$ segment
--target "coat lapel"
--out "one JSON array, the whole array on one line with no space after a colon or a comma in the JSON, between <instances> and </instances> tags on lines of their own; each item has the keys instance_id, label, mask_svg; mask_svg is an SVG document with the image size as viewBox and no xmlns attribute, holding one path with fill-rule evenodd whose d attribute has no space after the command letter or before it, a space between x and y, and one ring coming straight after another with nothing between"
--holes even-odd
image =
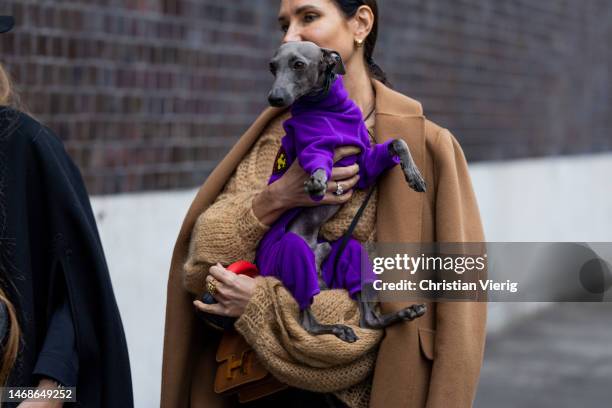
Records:
<instances>
[{"instance_id":1,"label":"coat lapel","mask_svg":"<svg viewBox=\"0 0 612 408\"><path fill-rule=\"evenodd\" d=\"M407 242L419 242L421 238L421 213L425 194L416 192L408 187L400 167L396 166L379 180L379 197L377 207L377 241L382 242L394 243ZM373 80L374 87L376 92L376 117L375 134L377 143L382 143L389 139L402 137L407 143L418 169L425 169L425 138L424 127L425 121L420 103L390 89L377 80Z\"/></svg>"},{"instance_id":2,"label":"coat lapel","mask_svg":"<svg viewBox=\"0 0 612 408\"><path fill-rule=\"evenodd\" d=\"M426 194L416 192L409 187L400 166L396 166L378 180L378 194L376 225L377 243L399 243L420 242L422 235L423 207ZM424 129L425 119L422 113L422 107L419 102L396 92L390 89L377 80L372 80L376 93L376 113L375 135L377 143L382 143L389 139L400 138L404 139L410 148L411 154L418 168L423 172L425 168L425 134ZM384 314L399 309L406 305L384 302L381 307Z\"/></svg>"}]
</instances>

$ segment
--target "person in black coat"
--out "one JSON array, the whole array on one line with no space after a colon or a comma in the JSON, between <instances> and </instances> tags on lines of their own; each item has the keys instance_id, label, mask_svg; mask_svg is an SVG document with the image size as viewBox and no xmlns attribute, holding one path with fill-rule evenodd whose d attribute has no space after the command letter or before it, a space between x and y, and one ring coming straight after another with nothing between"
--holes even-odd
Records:
<instances>
[{"instance_id":1,"label":"person in black coat","mask_svg":"<svg viewBox=\"0 0 612 408\"><path fill-rule=\"evenodd\" d=\"M3 359L0 377L5 387L53 387L59 385L76 387L76 407L133 407L133 401L130 368L126 341L95 220L81 174L67 154L61 141L53 132L26 114L5 105L9 103L10 89L0 89L0 339ZM13 25L12 17L0 16L0 32L8 31ZM0 67L0 88L10 86L4 70ZM56 407L62 403L49 402L35 407ZM19 407L29 407L30 401L20 403Z\"/></svg>"}]
</instances>

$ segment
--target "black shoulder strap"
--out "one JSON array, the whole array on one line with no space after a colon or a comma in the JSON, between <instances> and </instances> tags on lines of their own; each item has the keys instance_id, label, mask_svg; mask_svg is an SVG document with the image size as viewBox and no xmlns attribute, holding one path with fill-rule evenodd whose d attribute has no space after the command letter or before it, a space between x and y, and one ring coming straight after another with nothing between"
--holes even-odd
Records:
<instances>
[{"instance_id":1,"label":"black shoulder strap","mask_svg":"<svg viewBox=\"0 0 612 408\"><path fill-rule=\"evenodd\" d=\"M334 274L336 271L337 265L341 255L353 233L353 232L369 201L374 190L375 190L375 186L372 186L366 197L355 215L348 229L343 236L339 249L334 260L333 268Z\"/></svg>"}]
</instances>

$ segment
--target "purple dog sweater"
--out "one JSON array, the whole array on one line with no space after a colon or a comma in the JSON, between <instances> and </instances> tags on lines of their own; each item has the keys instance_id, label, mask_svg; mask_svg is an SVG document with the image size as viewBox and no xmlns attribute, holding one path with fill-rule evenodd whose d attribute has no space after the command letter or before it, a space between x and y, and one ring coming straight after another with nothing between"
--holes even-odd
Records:
<instances>
[{"instance_id":1,"label":"purple dog sweater","mask_svg":"<svg viewBox=\"0 0 612 408\"><path fill-rule=\"evenodd\" d=\"M361 153L341 159L335 165L341 167L358 163L360 178L355 188L365 189L373 184L381 173L400 162L399 157L389 155L388 150L389 140L382 144L370 146L369 135L359 108L348 96L341 76L337 76L325 98L319 101L314 101L308 97L303 97L294 102L291 109L292 117L286 120L283 125L286 134L281 141L281 146L274 163L273 172L268 185L280 178L297 157L299 164L311 176L317 169L324 169L328 179L331 177L334 149L344 145L352 145L361 148ZM319 201L322 197L312 198Z\"/></svg>"},{"instance_id":2,"label":"purple dog sweater","mask_svg":"<svg viewBox=\"0 0 612 408\"><path fill-rule=\"evenodd\" d=\"M286 134L281 141L281 146L274 162L274 167L268 185L280 178L296 158L303 169L311 175L318 169L324 169L329 180L332 169L334 148L345 145L359 146L361 153L344 158L335 163L338 167L351 165L357 161L360 175L356 188L363 189L370 187L384 171L398 164L401 159L388 153L389 140L383 144L371 146L367 130L360 109L349 97L343 85L342 76L337 76L326 96L321 100L303 97L295 101L291 109L292 117L283 123ZM300 211L299 207L287 211L270 227L258 245L255 262L262 276L276 276L292 294L302 310L311 305L314 296L320 292L314 254L306 242L298 235L287 231L287 226ZM375 279L370 261L365 250L359 241L351 237L341 256L334 273L333 264L342 239L330 242L332 250L321 266L323 279L329 288L345 288L352 297L362 289L362 264L364 271L363 283L371 282Z\"/></svg>"}]
</instances>

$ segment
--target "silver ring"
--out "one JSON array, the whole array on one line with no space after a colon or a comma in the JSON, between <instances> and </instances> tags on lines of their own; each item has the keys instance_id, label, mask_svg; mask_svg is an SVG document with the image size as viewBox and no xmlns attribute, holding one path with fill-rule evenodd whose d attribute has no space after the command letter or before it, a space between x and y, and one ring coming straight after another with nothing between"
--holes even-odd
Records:
<instances>
[{"instance_id":1,"label":"silver ring","mask_svg":"<svg viewBox=\"0 0 612 408\"><path fill-rule=\"evenodd\" d=\"M337 182L337 187L335 192L333 193L336 195L341 195L345 192L344 191L341 184Z\"/></svg>"}]
</instances>

